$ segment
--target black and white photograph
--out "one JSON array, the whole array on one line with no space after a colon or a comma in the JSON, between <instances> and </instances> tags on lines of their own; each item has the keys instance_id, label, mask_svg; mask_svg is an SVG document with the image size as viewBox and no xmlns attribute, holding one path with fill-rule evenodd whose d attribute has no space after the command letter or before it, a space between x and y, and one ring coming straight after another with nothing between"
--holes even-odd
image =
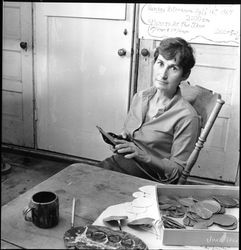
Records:
<instances>
[{"instance_id":1,"label":"black and white photograph","mask_svg":"<svg viewBox=\"0 0 241 250\"><path fill-rule=\"evenodd\" d=\"M240 4L228 3L115 2L2 1L2 85L1 198L1 249L119 249L203 250L237 250L239 246L240 117Z\"/></svg>"}]
</instances>

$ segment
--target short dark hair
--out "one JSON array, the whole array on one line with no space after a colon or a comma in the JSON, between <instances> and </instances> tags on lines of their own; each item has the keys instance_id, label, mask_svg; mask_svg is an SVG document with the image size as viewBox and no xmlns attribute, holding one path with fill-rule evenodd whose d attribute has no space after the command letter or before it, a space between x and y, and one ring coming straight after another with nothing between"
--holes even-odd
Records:
<instances>
[{"instance_id":1,"label":"short dark hair","mask_svg":"<svg viewBox=\"0 0 241 250\"><path fill-rule=\"evenodd\" d=\"M160 53L165 59L169 60L175 58L175 56L179 53L180 57L179 58L179 64L183 69L183 75L185 75L191 71L191 69L195 64L194 51L190 44L186 41L183 39L179 37L176 37L172 38L168 38L161 40L159 45L156 49L154 53L154 60L155 62Z\"/></svg>"}]
</instances>

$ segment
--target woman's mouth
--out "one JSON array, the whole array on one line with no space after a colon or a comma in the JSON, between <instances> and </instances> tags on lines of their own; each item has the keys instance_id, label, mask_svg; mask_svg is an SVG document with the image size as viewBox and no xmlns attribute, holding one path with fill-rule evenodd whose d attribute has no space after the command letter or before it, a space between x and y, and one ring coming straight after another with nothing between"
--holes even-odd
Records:
<instances>
[{"instance_id":1,"label":"woman's mouth","mask_svg":"<svg viewBox=\"0 0 241 250\"><path fill-rule=\"evenodd\" d=\"M156 82L160 85L167 85L169 83L167 81L159 80L156 79Z\"/></svg>"}]
</instances>

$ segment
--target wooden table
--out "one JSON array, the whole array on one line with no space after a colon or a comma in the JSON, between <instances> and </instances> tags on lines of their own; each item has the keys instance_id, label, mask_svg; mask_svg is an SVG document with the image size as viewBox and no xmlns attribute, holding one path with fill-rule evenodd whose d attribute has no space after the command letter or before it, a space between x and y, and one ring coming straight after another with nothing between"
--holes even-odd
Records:
<instances>
[{"instance_id":1,"label":"wooden table","mask_svg":"<svg viewBox=\"0 0 241 250\"><path fill-rule=\"evenodd\" d=\"M158 183L143 179L103 169L89 165L76 163L71 165L8 203L2 207L1 214L1 249L65 249L63 238L64 233L71 227L72 198L76 196L75 222L75 226L84 226L87 224L92 224L103 211L109 206L132 201L134 197L131 195L141 187L147 185L155 185ZM34 193L45 190L52 191L58 194L60 205L60 217L59 224L55 227L51 229L42 229L37 227L30 222L25 221L22 214L23 209L28 205L30 199ZM227 249L232 250L238 248L202 247L207 250ZM178 248L174 247L169 249L173 250Z\"/></svg>"},{"instance_id":2,"label":"wooden table","mask_svg":"<svg viewBox=\"0 0 241 250\"><path fill-rule=\"evenodd\" d=\"M139 187L146 185L155 185L156 182L151 181L115 172L106 170L91 165L75 163L71 165L18 197L2 207L1 216L1 249L35 248L40 249L61 249L65 248L63 238L64 233L70 228L71 224L72 199L76 196L75 226L83 226L87 224L92 224L99 215L109 206L133 200L132 193L138 190ZM60 209L60 217L59 224L55 227L51 229L40 229L30 222L26 222L23 217L22 212L27 205L32 195L37 192L44 190L52 191L57 193L59 197Z\"/></svg>"}]
</instances>

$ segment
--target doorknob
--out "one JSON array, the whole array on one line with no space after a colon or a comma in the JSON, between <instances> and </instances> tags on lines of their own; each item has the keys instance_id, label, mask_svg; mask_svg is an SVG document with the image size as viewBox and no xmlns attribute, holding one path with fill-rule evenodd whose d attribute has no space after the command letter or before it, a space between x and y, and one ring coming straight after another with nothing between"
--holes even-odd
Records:
<instances>
[{"instance_id":1,"label":"doorknob","mask_svg":"<svg viewBox=\"0 0 241 250\"><path fill-rule=\"evenodd\" d=\"M121 56L125 56L126 54L126 50L122 48L123 49L119 49L118 51L118 55Z\"/></svg>"},{"instance_id":2,"label":"doorknob","mask_svg":"<svg viewBox=\"0 0 241 250\"><path fill-rule=\"evenodd\" d=\"M144 47L141 51L141 55L145 57L150 55L150 52L145 48Z\"/></svg>"},{"instance_id":3,"label":"doorknob","mask_svg":"<svg viewBox=\"0 0 241 250\"><path fill-rule=\"evenodd\" d=\"M20 42L20 47L26 51L27 51L27 42Z\"/></svg>"}]
</instances>

